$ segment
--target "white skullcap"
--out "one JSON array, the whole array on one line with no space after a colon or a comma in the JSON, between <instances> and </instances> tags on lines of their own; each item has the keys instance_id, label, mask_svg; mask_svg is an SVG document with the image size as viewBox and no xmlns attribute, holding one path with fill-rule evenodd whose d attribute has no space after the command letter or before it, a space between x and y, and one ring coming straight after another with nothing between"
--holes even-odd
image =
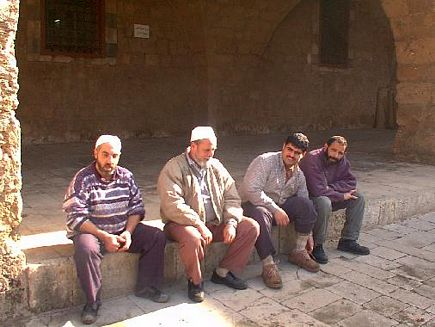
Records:
<instances>
[{"instance_id":1,"label":"white skullcap","mask_svg":"<svg viewBox=\"0 0 435 327\"><path fill-rule=\"evenodd\" d=\"M217 140L216 136L212 127L208 126L198 126L193 129L191 133L191 137L190 142L204 139L208 139L213 145L217 146Z\"/></svg>"},{"instance_id":2,"label":"white skullcap","mask_svg":"<svg viewBox=\"0 0 435 327\"><path fill-rule=\"evenodd\" d=\"M111 135L101 135L97 140L95 144L95 150L99 146L103 144L108 143L116 150L119 152L121 152L121 141L119 138L119 137Z\"/></svg>"}]
</instances>

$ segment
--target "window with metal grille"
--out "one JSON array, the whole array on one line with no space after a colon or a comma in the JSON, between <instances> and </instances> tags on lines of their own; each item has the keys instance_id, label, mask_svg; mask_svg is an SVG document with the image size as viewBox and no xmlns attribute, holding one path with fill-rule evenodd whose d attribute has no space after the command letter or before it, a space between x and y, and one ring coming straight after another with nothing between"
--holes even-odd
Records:
<instances>
[{"instance_id":1,"label":"window with metal grille","mask_svg":"<svg viewBox=\"0 0 435 327\"><path fill-rule=\"evenodd\" d=\"M348 40L349 20L350 0L320 0L320 64L335 66L346 66L348 62Z\"/></svg>"},{"instance_id":2,"label":"window with metal grille","mask_svg":"<svg viewBox=\"0 0 435 327\"><path fill-rule=\"evenodd\" d=\"M42 31L42 38L45 52L56 54L56 53L77 56L97 56L101 54L103 29L102 19L103 11L103 0L42 0L42 7L43 18Z\"/></svg>"}]
</instances>

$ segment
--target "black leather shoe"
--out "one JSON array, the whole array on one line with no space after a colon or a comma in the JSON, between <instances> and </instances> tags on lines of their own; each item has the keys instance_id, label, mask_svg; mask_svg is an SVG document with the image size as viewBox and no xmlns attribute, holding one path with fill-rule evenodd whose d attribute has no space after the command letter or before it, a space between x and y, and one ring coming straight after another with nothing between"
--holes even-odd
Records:
<instances>
[{"instance_id":1,"label":"black leather shoe","mask_svg":"<svg viewBox=\"0 0 435 327\"><path fill-rule=\"evenodd\" d=\"M223 284L229 287L240 290L243 290L247 288L247 283L241 279L237 277L231 272L229 271L225 277L221 277L217 274L215 269L213 273L211 280L214 283L219 284Z\"/></svg>"},{"instance_id":2,"label":"black leather shoe","mask_svg":"<svg viewBox=\"0 0 435 327\"><path fill-rule=\"evenodd\" d=\"M367 247L359 245L355 240L352 240L340 239L338 244L337 249L342 251L351 253L359 255L366 255L370 254L370 250Z\"/></svg>"},{"instance_id":3,"label":"black leather shoe","mask_svg":"<svg viewBox=\"0 0 435 327\"><path fill-rule=\"evenodd\" d=\"M202 302L204 299L203 283L196 285L190 280L188 280L188 298L195 302Z\"/></svg>"},{"instance_id":4,"label":"black leather shoe","mask_svg":"<svg viewBox=\"0 0 435 327\"><path fill-rule=\"evenodd\" d=\"M328 261L328 257L325 252L323 248L323 245L317 245L313 248L312 255L315 261L321 264L326 264Z\"/></svg>"},{"instance_id":5,"label":"black leather shoe","mask_svg":"<svg viewBox=\"0 0 435 327\"><path fill-rule=\"evenodd\" d=\"M169 298L169 295L152 286L148 286L150 287L146 287L139 291L135 292L135 295L138 297L149 299L153 301L154 302L160 303L164 303L168 302Z\"/></svg>"},{"instance_id":6,"label":"black leather shoe","mask_svg":"<svg viewBox=\"0 0 435 327\"><path fill-rule=\"evenodd\" d=\"M100 304L96 303L92 304L86 304L83 309L81 316L81 319L82 323L87 325L92 324L97 320L98 311L100 306Z\"/></svg>"}]
</instances>

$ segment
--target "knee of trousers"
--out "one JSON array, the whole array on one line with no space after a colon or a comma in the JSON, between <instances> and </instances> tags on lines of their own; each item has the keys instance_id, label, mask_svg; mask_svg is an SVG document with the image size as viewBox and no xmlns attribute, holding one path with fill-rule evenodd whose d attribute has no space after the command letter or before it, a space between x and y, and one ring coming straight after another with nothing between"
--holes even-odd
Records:
<instances>
[{"instance_id":1,"label":"knee of trousers","mask_svg":"<svg viewBox=\"0 0 435 327\"><path fill-rule=\"evenodd\" d=\"M365 199L364 194L360 193L361 192L357 192L356 191L355 196L357 196L356 202L359 204L360 204L364 205L365 203Z\"/></svg>"},{"instance_id":2,"label":"knee of trousers","mask_svg":"<svg viewBox=\"0 0 435 327\"><path fill-rule=\"evenodd\" d=\"M260 224L255 219L248 217L244 216L242 221L238 223L237 232L237 236L235 237L247 237L251 239L256 239L260 233Z\"/></svg>"},{"instance_id":3,"label":"knee of trousers","mask_svg":"<svg viewBox=\"0 0 435 327\"><path fill-rule=\"evenodd\" d=\"M76 247L74 250L74 257L75 261L84 262L91 260L91 259L100 258L102 257L102 254L100 253L100 249L92 246L79 246L81 247Z\"/></svg>"},{"instance_id":4,"label":"knee of trousers","mask_svg":"<svg viewBox=\"0 0 435 327\"><path fill-rule=\"evenodd\" d=\"M298 208L295 210L289 210L288 214L290 218L294 219L295 223L304 225L309 224L314 224L317 218L317 213L313 203L310 199L306 198L298 197L296 202L292 205Z\"/></svg>"},{"instance_id":5,"label":"knee of trousers","mask_svg":"<svg viewBox=\"0 0 435 327\"><path fill-rule=\"evenodd\" d=\"M191 234L187 237L181 240L179 240L179 247L185 251L187 251L190 253L195 253L198 249L202 247L202 243L200 234L198 232L198 235Z\"/></svg>"},{"instance_id":6,"label":"knee of trousers","mask_svg":"<svg viewBox=\"0 0 435 327\"><path fill-rule=\"evenodd\" d=\"M254 239L258 238L258 237L260 233L260 224L256 221L253 219L247 217L243 218L248 222L249 229L249 235L252 235Z\"/></svg>"},{"instance_id":7,"label":"knee of trousers","mask_svg":"<svg viewBox=\"0 0 435 327\"><path fill-rule=\"evenodd\" d=\"M166 234L162 231L159 230L159 231L156 236L156 243L162 246L163 247L165 247L167 240Z\"/></svg>"},{"instance_id":8,"label":"knee of trousers","mask_svg":"<svg viewBox=\"0 0 435 327\"><path fill-rule=\"evenodd\" d=\"M332 211L332 203L331 201L328 197L324 196L318 196L320 197L315 197L312 199L316 210L317 211L318 215L325 214L330 214Z\"/></svg>"}]
</instances>

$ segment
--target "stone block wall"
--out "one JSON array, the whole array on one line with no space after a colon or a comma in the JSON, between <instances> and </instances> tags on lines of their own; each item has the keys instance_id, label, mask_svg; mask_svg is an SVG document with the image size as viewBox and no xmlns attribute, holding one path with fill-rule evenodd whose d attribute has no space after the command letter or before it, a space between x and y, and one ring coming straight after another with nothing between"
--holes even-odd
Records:
<instances>
[{"instance_id":1,"label":"stone block wall","mask_svg":"<svg viewBox=\"0 0 435 327\"><path fill-rule=\"evenodd\" d=\"M56 142L92 140L101 133L115 133L123 137L160 136L183 134L194 125L207 123L207 81L200 2L149 1L105 0L105 28L104 53L100 58L83 58L45 54L41 42L41 29L40 0L22 2L17 37L17 58L20 71L19 81L20 85L18 116L22 124L24 143ZM133 37L134 24L150 25L150 39Z\"/></svg>"},{"instance_id":2,"label":"stone block wall","mask_svg":"<svg viewBox=\"0 0 435 327\"><path fill-rule=\"evenodd\" d=\"M267 1L145 1L109 0L105 2L105 51L102 58L78 58L43 54L41 42L41 29L40 0L27 0L21 6L17 42L17 57L20 70L20 108L18 116L22 124L24 143L77 141L94 139L97 134L104 132L116 133L126 137L181 135L197 124L212 124L222 133L262 133L292 129L323 129L333 127L370 127L374 126L379 94L395 87L394 45L388 21L378 0L352 1L350 32L350 67L345 69L328 69L318 64L319 42L319 24L318 1L283 0ZM133 24L150 25L150 39L142 39L133 37Z\"/></svg>"},{"instance_id":3,"label":"stone block wall","mask_svg":"<svg viewBox=\"0 0 435 327\"><path fill-rule=\"evenodd\" d=\"M349 36L349 63L347 68L331 68L319 64L319 10L317 1L288 2L294 4L292 9L281 12L281 16L269 17L268 21L257 21L258 25L269 31L267 40L255 38L255 34L245 36L250 41L252 57L243 59L234 64L231 71L218 87L222 95L218 104L221 129L259 132L315 129L373 127L375 122L378 94L384 89L395 90L395 71L394 42L388 20L378 0L351 1ZM256 43L262 45L259 49L255 48ZM276 16L280 10L273 10Z\"/></svg>"},{"instance_id":4,"label":"stone block wall","mask_svg":"<svg viewBox=\"0 0 435 327\"><path fill-rule=\"evenodd\" d=\"M398 82L396 99L398 104L398 115L397 120L399 127L394 148L396 153L401 157L408 160L435 163L435 133L434 129L435 123L435 2L430 0L400 0L396 1L388 0L383 0L382 4L386 14L390 17L391 27L394 35L398 68L397 73Z\"/></svg>"},{"instance_id":5,"label":"stone block wall","mask_svg":"<svg viewBox=\"0 0 435 327\"><path fill-rule=\"evenodd\" d=\"M20 139L21 133L19 123L14 114L18 104L17 97L18 86L17 82L18 70L16 65L14 43L17 25L19 0L10 0L8 1L0 1L0 272L0 320L15 315L18 308L25 308L25 297L23 281L23 271L25 263L24 255L18 248L15 242L17 229L21 221L22 202L21 197L21 172Z\"/></svg>"}]
</instances>

